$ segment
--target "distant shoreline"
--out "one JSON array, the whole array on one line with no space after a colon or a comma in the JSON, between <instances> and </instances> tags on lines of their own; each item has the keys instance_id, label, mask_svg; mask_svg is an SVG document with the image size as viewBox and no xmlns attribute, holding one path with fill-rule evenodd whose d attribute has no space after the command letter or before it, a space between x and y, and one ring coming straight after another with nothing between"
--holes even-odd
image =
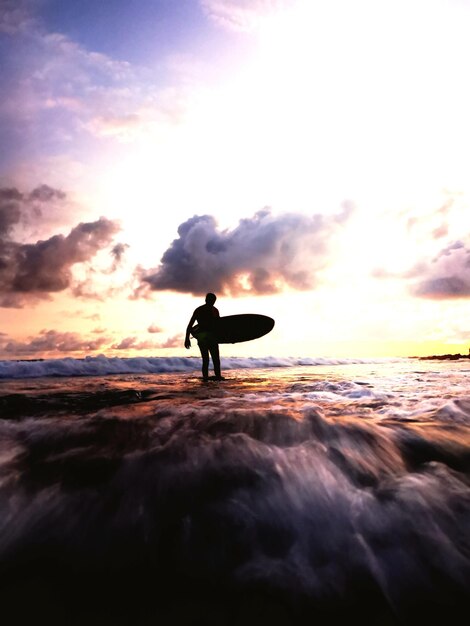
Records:
<instances>
[{"instance_id":1,"label":"distant shoreline","mask_svg":"<svg viewBox=\"0 0 470 626\"><path fill-rule=\"evenodd\" d=\"M417 358L420 360L449 360L470 359L470 353L469 355L457 353L458 354L453 354L435 355L420 357L414 357L412 358Z\"/></svg>"}]
</instances>

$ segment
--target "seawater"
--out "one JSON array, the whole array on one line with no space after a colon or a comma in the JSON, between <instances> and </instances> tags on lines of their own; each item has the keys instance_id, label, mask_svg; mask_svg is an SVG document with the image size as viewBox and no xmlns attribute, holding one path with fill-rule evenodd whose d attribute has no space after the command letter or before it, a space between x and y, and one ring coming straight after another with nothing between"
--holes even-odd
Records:
<instances>
[{"instance_id":1,"label":"seawater","mask_svg":"<svg viewBox=\"0 0 470 626\"><path fill-rule=\"evenodd\" d=\"M374 361L309 359L223 361L225 382L201 382L198 360L98 359L0 363L0 611L6 624L29 624L32 619L54 624L322 624L357 619L363 624L451 624L470 608L470 362L403 359Z\"/></svg>"}]
</instances>

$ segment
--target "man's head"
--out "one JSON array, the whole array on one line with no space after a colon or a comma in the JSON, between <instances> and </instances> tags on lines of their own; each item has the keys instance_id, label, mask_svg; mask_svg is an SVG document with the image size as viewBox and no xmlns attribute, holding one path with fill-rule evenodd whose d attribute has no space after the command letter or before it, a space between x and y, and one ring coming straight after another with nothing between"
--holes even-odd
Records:
<instances>
[{"instance_id":1,"label":"man's head","mask_svg":"<svg viewBox=\"0 0 470 626\"><path fill-rule=\"evenodd\" d=\"M216 300L217 299L215 294L211 293L207 293L207 294L205 298L205 302L209 305L214 305L214 304Z\"/></svg>"}]
</instances>

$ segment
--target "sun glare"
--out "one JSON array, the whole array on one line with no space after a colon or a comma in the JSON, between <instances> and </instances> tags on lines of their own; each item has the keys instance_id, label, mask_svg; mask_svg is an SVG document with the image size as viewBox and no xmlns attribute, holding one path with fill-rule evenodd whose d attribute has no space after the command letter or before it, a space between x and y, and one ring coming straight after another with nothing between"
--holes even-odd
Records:
<instances>
[{"instance_id":1,"label":"sun glare","mask_svg":"<svg viewBox=\"0 0 470 626\"><path fill-rule=\"evenodd\" d=\"M192 308L194 296L155 291L150 301L121 303L116 315L114 298L127 298L136 286L136 268L155 269L178 234L178 227L195 215L212 215L219 231L235 229L241 219L252 219L256 212L268 207L275 216L285 213L321 216L334 222L334 235L326 234L324 259L309 288L294 294L278 283L278 294L253 297L250 273L238 277L245 292L240 299L219 294L240 313L249 305L280 320L269 340L277 353L316 352L323 346L333 353L354 349L362 353L396 345L418 345L421 340L456 341L463 337L464 309L461 302L444 302L431 292L424 301L413 296L413 270L418 266L429 268L435 258L458 240L468 244L468 162L470 93L467 88L468 39L465 22L441 0L399 0L387 3L371 0L318 2L311 0L290 0L273 3L210 3L215 14L238 18L239 29L218 30L233 43L229 62L224 54L209 59L194 49L185 56L160 60L166 67L166 78L150 77L144 85L140 73L148 59L128 68L132 79L127 86L94 85L107 106L91 98L80 119L81 144L72 155L68 143L61 155L45 154L40 164L51 172L48 184L67 191L69 213L75 200L76 221L93 221L101 215L120 222L122 229L115 237L126 253L113 257L108 250L75 269L75 295L91 300L109 294L109 303L97 303L115 340L131 333L130 317L139 320L132 332L143 344L146 337L146 306L157 306L163 317L157 321L169 335L183 329L188 311L176 320L172 306L165 310L165 302ZM354 207L346 221L336 220L346 202ZM233 348L239 351L266 350L265 343ZM78 66L90 57L69 45L68 54L76 51ZM55 232L46 219L44 239ZM185 78L174 66L186 63ZM114 111L110 98L123 98ZM245 16L250 23L250 33L242 28ZM289 323L293 307L298 324ZM280 334L283 315L289 320ZM180 354L181 345L167 350ZM29 181L32 169L23 165ZM92 333L90 318L83 325Z\"/></svg>"}]
</instances>

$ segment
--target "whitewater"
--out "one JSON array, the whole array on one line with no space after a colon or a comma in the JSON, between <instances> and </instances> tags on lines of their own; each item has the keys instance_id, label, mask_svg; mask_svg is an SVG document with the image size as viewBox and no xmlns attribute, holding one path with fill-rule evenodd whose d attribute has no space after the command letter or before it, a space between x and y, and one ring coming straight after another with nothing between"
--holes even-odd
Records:
<instances>
[{"instance_id":1,"label":"whitewater","mask_svg":"<svg viewBox=\"0 0 470 626\"><path fill-rule=\"evenodd\" d=\"M192 357L138 357L130 358L108 357L102 355L94 357L86 357L82 359L71 358L27 360L0 360L0 378L24 378L50 376L93 376L113 374L136 374L176 372L193 372L200 368L200 358ZM223 363L224 369L244 369L314 365L380 362L369 359L340 359L301 357L269 357L225 357Z\"/></svg>"},{"instance_id":2,"label":"whitewater","mask_svg":"<svg viewBox=\"0 0 470 626\"><path fill-rule=\"evenodd\" d=\"M199 358L112 358L103 357L0 362L0 615L6 624L30 624L32 620L51 624L188 624L269 625L324 624L359 620L363 625L404 625L456 623L470 608L470 360L441 361L416 359L222 358L224 381L201 381Z\"/></svg>"}]
</instances>

